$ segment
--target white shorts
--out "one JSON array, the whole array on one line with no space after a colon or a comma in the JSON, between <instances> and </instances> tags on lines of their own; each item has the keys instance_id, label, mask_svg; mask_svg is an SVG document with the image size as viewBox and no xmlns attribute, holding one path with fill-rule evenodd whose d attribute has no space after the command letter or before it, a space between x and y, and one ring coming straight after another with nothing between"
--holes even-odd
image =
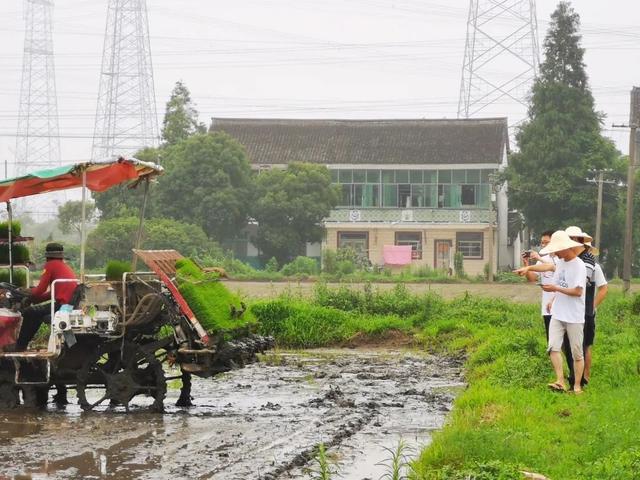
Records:
<instances>
[{"instance_id":1,"label":"white shorts","mask_svg":"<svg viewBox=\"0 0 640 480\"><path fill-rule=\"evenodd\" d=\"M558 352L562 351L562 346L565 333L566 333L569 339L572 354L574 361L583 359L583 347L584 323L571 323L565 322L552 318L549 327L549 335L548 352Z\"/></svg>"}]
</instances>

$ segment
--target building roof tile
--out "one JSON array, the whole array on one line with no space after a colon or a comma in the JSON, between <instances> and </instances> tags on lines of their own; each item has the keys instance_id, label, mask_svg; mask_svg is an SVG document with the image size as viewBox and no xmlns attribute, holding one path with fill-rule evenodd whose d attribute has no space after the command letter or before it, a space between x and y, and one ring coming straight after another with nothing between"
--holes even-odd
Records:
<instances>
[{"instance_id":1,"label":"building roof tile","mask_svg":"<svg viewBox=\"0 0 640 480\"><path fill-rule=\"evenodd\" d=\"M224 131L235 138L246 147L251 162L255 164L286 164L297 161L330 165L351 164L496 164L501 163L504 150L508 145L507 118L434 120L414 119L382 120L264 119L213 118L211 131Z\"/></svg>"}]
</instances>

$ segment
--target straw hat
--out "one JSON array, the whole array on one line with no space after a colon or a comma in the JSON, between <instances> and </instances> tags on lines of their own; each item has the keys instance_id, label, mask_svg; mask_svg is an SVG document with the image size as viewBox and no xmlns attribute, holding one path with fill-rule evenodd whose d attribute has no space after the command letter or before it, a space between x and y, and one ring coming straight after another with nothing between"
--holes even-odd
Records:
<instances>
[{"instance_id":1,"label":"straw hat","mask_svg":"<svg viewBox=\"0 0 640 480\"><path fill-rule=\"evenodd\" d=\"M587 244L587 242L591 242L593 241L593 237L592 237L588 234L587 233L582 231L580 227L576 226L571 226L564 230L569 236L570 237L579 238L583 238L584 240L584 244Z\"/></svg>"},{"instance_id":2,"label":"straw hat","mask_svg":"<svg viewBox=\"0 0 640 480\"><path fill-rule=\"evenodd\" d=\"M567 231L559 230L554 232L552 236L548 245L538 252L543 255L560 251L576 247L581 247L584 245L571 239L567 233Z\"/></svg>"},{"instance_id":3,"label":"straw hat","mask_svg":"<svg viewBox=\"0 0 640 480\"><path fill-rule=\"evenodd\" d=\"M599 255L599 248L593 247L591 243L593 239L590 235L583 231L582 231L580 227L574 226L569 226L565 231L570 237L579 238L583 238L583 244L589 247L589 251L594 255Z\"/></svg>"}]
</instances>

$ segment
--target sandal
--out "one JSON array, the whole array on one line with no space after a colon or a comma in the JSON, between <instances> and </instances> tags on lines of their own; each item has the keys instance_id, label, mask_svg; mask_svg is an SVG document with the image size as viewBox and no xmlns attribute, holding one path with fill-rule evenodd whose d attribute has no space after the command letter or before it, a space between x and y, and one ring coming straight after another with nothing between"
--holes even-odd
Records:
<instances>
[{"instance_id":1,"label":"sandal","mask_svg":"<svg viewBox=\"0 0 640 480\"><path fill-rule=\"evenodd\" d=\"M552 391L559 393L565 393L566 390L565 389L564 385L561 384L557 382L555 382L548 384L548 386Z\"/></svg>"}]
</instances>

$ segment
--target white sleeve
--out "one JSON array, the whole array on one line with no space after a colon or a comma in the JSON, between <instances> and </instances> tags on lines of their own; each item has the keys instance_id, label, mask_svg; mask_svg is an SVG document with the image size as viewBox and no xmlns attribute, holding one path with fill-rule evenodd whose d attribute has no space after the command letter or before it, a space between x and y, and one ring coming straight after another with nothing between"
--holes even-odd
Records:
<instances>
[{"instance_id":1,"label":"white sleeve","mask_svg":"<svg viewBox=\"0 0 640 480\"><path fill-rule=\"evenodd\" d=\"M607 283L608 283L605 276L599 263L596 263L594 273L594 282L597 288L607 285Z\"/></svg>"}]
</instances>

